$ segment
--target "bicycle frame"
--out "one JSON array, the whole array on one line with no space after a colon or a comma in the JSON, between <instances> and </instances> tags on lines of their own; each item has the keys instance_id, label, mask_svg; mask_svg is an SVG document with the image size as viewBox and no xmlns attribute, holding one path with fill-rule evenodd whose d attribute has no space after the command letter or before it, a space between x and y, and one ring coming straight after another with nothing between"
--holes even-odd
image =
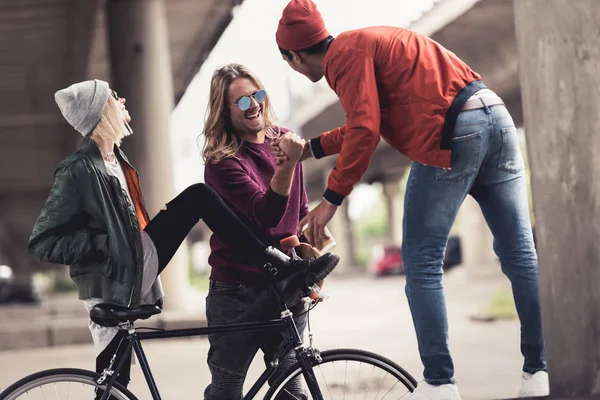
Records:
<instances>
[{"instance_id":1,"label":"bicycle frame","mask_svg":"<svg viewBox=\"0 0 600 400\"><path fill-rule=\"evenodd\" d=\"M312 352L304 347L303 342L293 319L293 314L287 309L281 313L281 318L266 321L231 324L208 327L146 332L137 332L132 323L128 329L129 333L125 340L127 344L125 354L129 354L133 349L138 359L153 400L162 400L141 344L142 340L203 336L211 334L221 334L239 332L256 331L276 329L288 331L289 335L286 341L282 343L275 358L267 367L242 400L253 400L258 392L275 372L278 367L279 360L286 356L291 350L295 350L297 359L301 365L304 377L313 399L318 400L323 399L314 374L310 360ZM127 357L123 357L118 360L117 365L107 382L107 386L101 400L106 400L110 396L109 390L113 385L120 370Z\"/></svg>"}]
</instances>

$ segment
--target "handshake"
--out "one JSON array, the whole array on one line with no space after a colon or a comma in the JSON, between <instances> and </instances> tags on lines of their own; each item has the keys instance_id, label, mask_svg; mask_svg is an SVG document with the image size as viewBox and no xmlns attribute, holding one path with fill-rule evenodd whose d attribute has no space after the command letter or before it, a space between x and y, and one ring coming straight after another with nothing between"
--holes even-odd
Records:
<instances>
[{"instance_id":1,"label":"handshake","mask_svg":"<svg viewBox=\"0 0 600 400\"><path fill-rule=\"evenodd\" d=\"M305 236L308 242L320 252L325 252L335 245L335 241L325 226L331 219L337 207L322 200L321 204L314 209L300 221L297 234ZM297 163L305 160L312 156L312 152L308 143L298 135L292 132L287 132L272 141L271 145L272 149L278 169L282 168L288 170L296 168ZM323 207L328 207L326 217L327 219L323 221L315 218L316 212L323 211Z\"/></svg>"},{"instance_id":2,"label":"handshake","mask_svg":"<svg viewBox=\"0 0 600 400\"><path fill-rule=\"evenodd\" d=\"M281 165L288 162L294 165L297 163L305 160L311 156L310 149L307 142L298 135L292 132L287 132L274 140L271 145L276 161L277 165Z\"/></svg>"}]
</instances>

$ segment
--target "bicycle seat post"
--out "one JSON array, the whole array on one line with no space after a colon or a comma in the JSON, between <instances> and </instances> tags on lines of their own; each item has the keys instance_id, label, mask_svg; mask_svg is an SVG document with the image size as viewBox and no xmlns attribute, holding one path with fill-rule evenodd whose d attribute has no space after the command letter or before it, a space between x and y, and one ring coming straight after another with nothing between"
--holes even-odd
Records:
<instances>
[{"instance_id":1,"label":"bicycle seat post","mask_svg":"<svg viewBox=\"0 0 600 400\"><path fill-rule=\"evenodd\" d=\"M122 330L127 330L129 334L135 333L135 329L133 323L130 321L125 321L127 322L120 323L117 327L117 329Z\"/></svg>"},{"instance_id":2,"label":"bicycle seat post","mask_svg":"<svg viewBox=\"0 0 600 400\"><path fill-rule=\"evenodd\" d=\"M102 383L115 374L115 363L117 360L117 354L120 346L123 345L123 339L117 349L113 355L111 359L108 367L104 369L98 382L98 383ZM119 330L127 330L129 336L136 333L135 328L133 322L127 321L118 324L116 328ZM116 368L120 370L121 364L119 361ZM112 385L113 380L109 383Z\"/></svg>"}]
</instances>

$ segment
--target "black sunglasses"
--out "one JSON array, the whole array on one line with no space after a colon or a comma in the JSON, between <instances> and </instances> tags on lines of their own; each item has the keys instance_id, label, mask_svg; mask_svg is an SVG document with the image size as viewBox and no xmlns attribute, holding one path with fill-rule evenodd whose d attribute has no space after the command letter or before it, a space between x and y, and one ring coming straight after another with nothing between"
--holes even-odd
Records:
<instances>
[{"instance_id":1,"label":"black sunglasses","mask_svg":"<svg viewBox=\"0 0 600 400\"><path fill-rule=\"evenodd\" d=\"M115 100L119 101L120 99L116 91L115 90L111 90L111 95Z\"/></svg>"}]
</instances>

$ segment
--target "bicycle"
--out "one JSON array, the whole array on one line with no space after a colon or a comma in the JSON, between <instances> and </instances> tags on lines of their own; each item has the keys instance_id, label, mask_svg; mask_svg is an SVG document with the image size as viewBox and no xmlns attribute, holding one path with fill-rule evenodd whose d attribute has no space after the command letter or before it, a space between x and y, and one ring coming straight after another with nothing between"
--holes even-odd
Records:
<instances>
[{"instance_id":1,"label":"bicycle","mask_svg":"<svg viewBox=\"0 0 600 400\"><path fill-rule=\"evenodd\" d=\"M162 400L140 341L145 340L202 336L213 334L275 329L287 331L288 337L280 347L278 353L246 394L242 400L252 400L277 371L279 360L293 350L297 359L296 363L280 374L270 386L264 399L277 399L291 394L286 391L286 384L296 377L302 376L311 399L318 400L333 399L340 395L342 399L348 394L365 396L374 394L376 399L398 399L416 388L417 382L407 371L389 359L368 351L353 349L336 349L321 352L313 346L313 339L309 329L309 345L305 346L286 303L285 294L295 280L291 277L270 288L277 293L281 312L280 318L266 321L249 322L207 327L171 330L148 328L134 328L134 321L146 319L161 312L161 308L153 305L130 308L108 304L99 304L90 311L90 318L99 325L116 327L129 332L120 345L126 345L126 355L133 351L138 359L153 400ZM116 360L117 349L108 368L101 374L83 369L63 368L41 371L23 378L0 393L0 400L33 399L46 399L45 385L52 385L47 391L53 391L56 396L71 388L72 384L77 384L80 398L93 399L97 390L105 391L101 399L137 400L136 396L115 380L127 356ZM316 282L304 277L301 284L305 294ZM362 365L369 367L370 373L366 381L360 375ZM333 364L341 361L345 369L339 373ZM319 302L313 299L307 312L311 311ZM347 368L350 363L358 363L358 367ZM137 332L142 329L152 329L148 332ZM81 398L81 392L88 394Z\"/></svg>"}]
</instances>

